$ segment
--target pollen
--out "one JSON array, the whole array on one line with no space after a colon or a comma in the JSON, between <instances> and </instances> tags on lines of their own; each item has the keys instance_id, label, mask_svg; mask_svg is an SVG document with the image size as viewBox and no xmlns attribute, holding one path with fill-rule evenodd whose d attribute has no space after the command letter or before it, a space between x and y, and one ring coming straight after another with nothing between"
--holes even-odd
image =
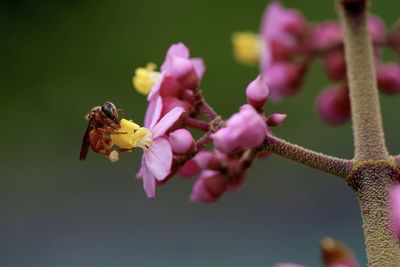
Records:
<instances>
[{"instance_id":1,"label":"pollen","mask_svg":"<svg viewBox=\"0 0 400 267\"><path fill-rule=\"evenodd\" d=\"M113 163L118 161L119 159L119 153L115 150L114 150L110 153L109 158L112 163L113 161Z\"/></svg>"},{"instance_id":2,"label":"pollen","mask_svg":"<svg viewBox=\"0 0 400 267\"><path fill-rule=\"evenodd\" d=\"M257 34L249 32L239 32L233 34L232 38L234 57L240 62L244 64L253 66L257 64L259 60L261 52L261 43L260 36Z\"/></svg>"},{"instance_id":3,"label":"pollen","mask_svg":"<svg viewBox=\"0 0 400 267\"><path fill-rule=\"evenodd\" d=\"M121 148L130 150L136 147L146 149L150 146L152 141L151 134L149 130L129 120L123 119L120 122L120 127L116 133L111 135L111 139L113 143L117 146Z\"/></svg>"},{"instance_id":4,"label":"pollen","mask_svg":"<svg viewBox=\"0 0 400 267\"><path fill-rule=\"evenodd\" d=\"M149 93L155 84L158 80L160 76L160 72L155 71L157 67L154 63L148 63L146 67L140 67L135 70L135 73L132 79L133 87L140 93L145 95L149 94Z\"/></svg>"}]
</instances>

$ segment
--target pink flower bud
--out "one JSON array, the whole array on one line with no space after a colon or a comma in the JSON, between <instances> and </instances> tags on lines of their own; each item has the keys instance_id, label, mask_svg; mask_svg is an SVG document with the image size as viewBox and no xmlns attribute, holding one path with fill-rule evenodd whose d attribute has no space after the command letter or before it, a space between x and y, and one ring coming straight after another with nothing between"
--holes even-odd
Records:
<instances>
[{"instance_id":1,"label":"pink flower bud","mask_svg":"<svg viewBox=\"0 0 400 267\"><path fill-rule=\"evenodd\" d=\"M246 104L241 107L240 112L234 114L226 123L226 127L221 129L212 136L215 147L220 151L228 154L239 148L254 148L262 144L264 140L267 131L267 127L263 117L250 105Z\"/></svg>"},{"instance_id":2,"label":"pink flower bud","mask_svg":"<svg viewBox=\"0 0 400 267\"><path fill-rule=\"evenodd\" d=\"M274 113L269 116L268 116L267 120L267 124L269 127L273 127L281 125L287 117L287 115L286 114Z\"/></svg>"},{"instance_id":3,"label":"pink flower bud","mask_svg":"<svg viewBox=\"0 0 400 267\"><path fill-rule=\"evenodd\" d=\"M213 153L212 153L208 151L201 151L192 159L188 161L181 167L180 172L179 172L181 176L186 177L190 177L195 175L199 173L203 170L207 168L209 164L213 157Z\"/></svg>"},{"instance_id":4,"label":"pink flower bud","mask_svg":"<svg viewBox=\"0 0 400 267\"><path fill-rule=\"evenodd\" d=\"M368 19L368 29L372 39L376 42L381 42L385 40L385 25L381 18L377 16L373 15L370 15Z\"/></svg>"},{"instance_id":5,"label":"pink flower bud","mask_svg":"<svg viewBox=\"0 0 400 267\"><path fill-rule=\"evenodd\" d=\"M301 66L293 63L272 63L264 72L264 76L267 82L270 92L271 98L277 100L283 97L287 96L291 96L297 93L301 85L303 76L303 72Z\"/></svg>"},{"instance_id":6,"label":"pink flower bud","mask_svg":"<svg viewBox=\"0 0 400 267\"><path fill-rule=\"evenodd\" d=\"M341 124L347 121L351 114L350 102L348 94L348 90L345 88L325 88L320 94L317 100L317 110L322 119L328 123L333 124Z\"/></svg>"},{"instance_id":7,"label":"pink flower bud","mask_svg":"<svg viewBox=\"0 0 400 267\"><path fill-rule=\"evenodd\" d=\"M170 133L169 137L169 141L171 145L172 149L173 152L177 154L184 154L193 151L195 144L195 142L192 135L188 130L184 129L179 129L175 131Z\"/></svg>"},{"instance_id":8,"label":"pink flower bud","mask_svg":"<svg viewBox=\"0 0 400 267\"><path fill-rule=\"evenodd\" d=\"M345 62L344 51L340 48L332 51L327 54L324 60L324 65L325 71L329 78L333 80L342 80L346 78L346 64Z\"/></svg>"},{"instance_id":9,"label":"pink flower bud","mask_svg":"<svg viewBox=\"0 0 400 267\"><path fill-rule=\"evenodd\" d=\"M187 89L191 89L194 90L198 88L199 82L199 78L197 74L194 66L192 62L188 59L180 57L172 57L171 60L170 70L169 70L172 77L183 87Z\"/></svg>"},{"instance_id":10,"label":"pink flower bud","mask_svg":"<svg viewBox=\"0 0 400 267\"><path fill-rule=\"evenodd\" d=\"M246 94L248 102L249 103L255 108L259 110L261 110L263 107L265 103L268 98L269 91L268 87L266 83L262 78L263 77L259 75L256 79L249 84L246 89Z\"/></svg>"},{"instance_id":11,"label":"pink flower bud","mask_svg":"<svg viewBox=\"0 0 400 267\"><path fill-rule=\"evenodd\" d=\"M391 212L392 226L393 232L400 241L400 185L397 185L392 188L391 193Z\"/></svg>"},{"instance_id":12,"label":"pink flower bud","mask_svg":"<svg viewBox=\"0 0 400 267\"><path fill-rule=\"evenodd\" d=\"M222 175L215 171L205 170L201 174L194 186L190 198L191 202L208 203L213 203L217 201L226 190L228 183L226 178Z\"/></svg>"},{"instance_id":13,"label":"pink flower bud","mask_svg":"<svg viewBox=\"0 0 400 267\"><path fill-rule=\"evenodd\" d=\"M378 87L383 93L390 94L395 94L399 92L400 92L400 65L394 63L388 64L379 64L379 62L376 68L377 72Z\"/></svg>"},{"instance_id":14,"label":"pink flower bud","mask_svg":"<svg viewBox=\"0 0 400 267\"><path fill-rule=\"evenodd\" d=\"M341 44L342 40L342 35L340 26L338 22L334 21L326 21L316 26L314 29L312 37L312 42L315 48L316 49L320 51L325 51Z\"/></svg>"},{"instance_id":15,"label":"pink flower bud","mask_svg":"<svg viewBox=\"0 0 400 267\"><path fill-rule=\"evenodd\" d=\"M162 117L170 111L176 107L180 107L184 109L186 113L190 113L191 109L191 105L190 104L175 97L163 97L162 100L162 108L161 117Z\"/></svg>"}]
</instances>

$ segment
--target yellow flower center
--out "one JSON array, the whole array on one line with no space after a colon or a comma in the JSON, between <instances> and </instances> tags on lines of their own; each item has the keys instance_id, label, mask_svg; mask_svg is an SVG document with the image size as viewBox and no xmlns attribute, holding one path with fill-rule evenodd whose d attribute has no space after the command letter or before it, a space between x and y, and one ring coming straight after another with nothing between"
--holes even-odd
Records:
<instances>
[{"instance_id":1,"label":"yellow flower center","mask_svg":"<svg viewBox=\"0 0 400 267\"><path fill-rule=\"evenodd\" d=\"M155 71L157 66L153 63L148 63L146 67L140 67L135 70L135 73L132 79L133 87L139 92L145 95L149 94L149 93L153 87L160 77L160 72Z\"/></svg>"},{"instance_id":2,"label":"yellow flower center","mask_svg":"<svg viewBox=\"0 0 400 267\"><path fill-rule=\"evenodd\" d=\"M249 32L239 32L233 34L232 38L234 54L235 58L240 62L247 65L256 65L259 60L261 52L261 43L260 36L257 34Z\"/></svg>"},{"instance_id":3,"label":"yellow flower center","mask_svg":"<svg viewBox=\"0 0 400 267\"><path fill-rule=\"evenodd\" d=\"M132 121L124 119L121 119L120 124L120 129L118 129L117 133L111 135L111 139L114 144L121 148L130 150L136 147L147 149L149 148L152 142L151 133L147 128L141 127L137 124Z\"/></svg>"}]
</instances>

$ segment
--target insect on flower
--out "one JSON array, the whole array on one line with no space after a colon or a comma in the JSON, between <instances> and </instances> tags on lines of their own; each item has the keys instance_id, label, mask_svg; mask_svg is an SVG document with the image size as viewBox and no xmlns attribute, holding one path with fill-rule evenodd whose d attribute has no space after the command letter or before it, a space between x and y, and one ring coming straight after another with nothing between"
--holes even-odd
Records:
<instances>
[{"instance_id":1,"label":"insect on flower","mask_svg":"<svg viewBox=\"0 0 400 267\"><path fill-rule=\"evenodd\" d=\"M110 102L106 102L101 106L97 106L91 109L89 113L85 117L88 121L88 125L84 134L81 147L80 154L80 160L86 160L88 152L90 146L94 152L99 153L108 157L112 152L111 148L113 145L110 135L115 134L120 127L118 111L114 104Z\"/></svg>"}]
</instances>

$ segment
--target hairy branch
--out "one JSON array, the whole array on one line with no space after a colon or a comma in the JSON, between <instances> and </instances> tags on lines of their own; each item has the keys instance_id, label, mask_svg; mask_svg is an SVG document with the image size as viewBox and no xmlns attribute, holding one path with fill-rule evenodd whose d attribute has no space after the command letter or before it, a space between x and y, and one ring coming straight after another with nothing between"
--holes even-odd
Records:
<instances>
[{"instance_id":1,"label":"hairy branch","mask_svg":"<svg viewBox=\"0 0 400 267\"><path fill-rule=\"evenodd\" d=\"M341 177L346 178L351 171L352 165L352 161L325 155L302 147L288 142L276 137L268 134L263 145L263 148L271 152L313 168Z\"/></svg>"}]
</instances>

